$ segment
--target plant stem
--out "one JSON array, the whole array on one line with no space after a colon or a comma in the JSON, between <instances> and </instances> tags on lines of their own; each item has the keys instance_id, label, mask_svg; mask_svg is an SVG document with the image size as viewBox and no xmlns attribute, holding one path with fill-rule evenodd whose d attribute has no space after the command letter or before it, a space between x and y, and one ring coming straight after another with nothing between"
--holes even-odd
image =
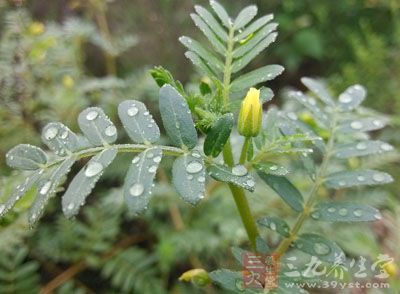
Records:
<instances>
[{"instance_id":1,"label":"plant stem","mask_svg":"<svg viewBox=\"0 0 400 294\"><path fill-rule=\"evenodd\" d=\"M313 186L309 194L308 199L305 205L303 211L299 215L290 233L289 237L282 240L277 249L276 252L279 257L283 256L290 246L292 242L296 239L299 232L304 222L306 221L312 210L312 208L317 197L317 193L320 187L322 186L327 168L331 157L335 138L336 120L335 112L333 113L332 125L329 138L326 149L325 155L322 160L320 168L315 178Z\"/></svg>"},{"instance_id":2,"label":"plant stem","mask_svg":"<svg viewBox=\"0 0 400 294\"><path fill-rule=\"evenodd\" d=\"M251 137L246 137L242 147L242 149L239 162L240 164L244 164L246 160L247 153L250 141L251 141Z\"/></svg>"},{"instance_id":3,"label":"plant stem","mask_svg":"<svg viewBox=\"0 0 400 294\"><path fill-rule=\"evenodd\" d=\"M245 191L241 188L232 184L228 184L236 205L243 224L251 244L253 250L256 251L256 239L258 235L258 230L250 209L245 193ZM227 44L227 48L224 72L223 85L223 104L225 109L227 109L229 104L230 97L229 97L231 77L232 54L234 45L234 29L231 27L229 30L229 38ZM224 163L231 167L235 165L230 140L228 140L224 147L223 152Z\"/></svg>"}]
</instances>

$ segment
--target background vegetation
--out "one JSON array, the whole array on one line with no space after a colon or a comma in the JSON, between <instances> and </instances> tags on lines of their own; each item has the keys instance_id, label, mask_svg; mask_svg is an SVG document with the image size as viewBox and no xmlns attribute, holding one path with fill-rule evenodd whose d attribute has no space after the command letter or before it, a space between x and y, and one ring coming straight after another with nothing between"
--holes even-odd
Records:
<instances>
[{"instance_id":1,"label":"background vegetation","mask_svg":"<svg viewBox=\"0 0 400 294\"><path fill-rule=\"evenodd\" d=\"M171 0L106 0L8 1L0 0L0 203L6 198L10 191L25 175L12 172L4 164L4 154L19 142L39 144L39 131L49 121L62 121L73 130L77 130L76 117L85 106L100 105L113 119L117 103L125 99L144 100L153 113L157 113L158 88L148 72L155 64L168 68L185 86L201 79L184 56L184 49L177 40L181 34L202 37L192 24L189 16L194 4L207 5L207 1ZM211 270L221 265L231 268L235 267L229 248L243 243L246 237L232 200L226 196L226 189L213 183L209 184L208 199L195 208L183 203L170 185L170 162L166 162L159 174L152 205L142 217L129 216L122 201L121 185L130 157L120 156L110 167L83 210L74 222L65 219L60 212L58 198L53 199L38 227L28 231L24 214L35 192L21 200L12 213L0 221L0 293L9 293L137 293L204 293L177 280L180 274L189 269L200 267ZM267 63L283 64L287 71L273 82L272 87L278 98L272 101L288 108L283 90L287 87L303 88L299 81L302 76L325 77L332 87L332 92L338 94L351 84L360 83L368 89L366 105L391 116L391 126L373 136L383 139L398 147L400 143L400 3L396 0L299 1L295 0L221 1L233 15L246 4L257 3L261 14L273 12L280 25L278 41L265 53L260 55L253 63L254 68ZM400 223L398 154L394 152L377 162L371 157L367 162L349 161L348 165L380 164L395 177L394 183L366 194L360 192L353 196L382 209L383 220L371 225L320 227L314 229L328 231L350 256L365 255L373 259L380 253L386 253L399 260ZM291 218L276 196L260 188L250 200L256 215L263 215L266 211ZM398 293L400 286L394 272L391 293ZM218 288L207 288L206 293L224 293ZM277 243L277 236L267 234L268 242ZM302 173L296 177L301 184Z\"/></svg>"}]
</instances>

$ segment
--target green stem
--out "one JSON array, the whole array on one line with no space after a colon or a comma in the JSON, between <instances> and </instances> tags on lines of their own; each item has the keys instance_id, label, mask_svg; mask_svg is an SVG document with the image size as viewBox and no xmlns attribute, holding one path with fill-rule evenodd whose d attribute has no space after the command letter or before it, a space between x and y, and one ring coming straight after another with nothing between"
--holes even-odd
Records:
<instances>
[{"instance_id":1,"label":"green stem","mask_svg":"<svg viewBox=\"0 0 400 294\"><path fill-rule=\"evenodd\" d=\"M244 164L246 160L247 153L249 146L250 141L251 143L251 137L246 137L242 147L239 163L242 164Z\"/></svg>"},{"instance_id":2,"label":"green stem","mask_svg":"<svg viewBox=\"0 0 400 294\"><path fill-rule=\"evenodd\" d=\"M245 191L241 188L232 184L228 184L230 189L246 232L251 243L252 248L255 252L256 248L256 239L258 235L258 230L250 209L245 193ZM223 100L224 108L227 109L229 104L230 97L229 97L231 77L232 54L234 45L234 29L230 27L229 34L229 38L227 44L227 48L225 64L223 83ZM223 150L223 154L224 162L231 167L235 165L230 140L228 140Z\"/></svg>"},{"instance_id":3,"label":"green stem","mask_svg":"<svg viewBox=\"0 0 400 294\"><path fill-rule=\"evenodd\" d=\"M279 257L283 256L290 246L292 242L296 239L299 232L302 226L307 219L311 212L317 197L317 193L320 187L322 186L327 168L331 157L335 138L336 120L335 114L334 112L332 122L332 126L330 132L330 136L327 144L326 151L325 155L323 159L319 170L315 178L314 184L309 194L308 199L305 205L303 211L299 215L290 233L289 237L282 240L277 249L276 252Z\"/></svg>"}]
</instances>

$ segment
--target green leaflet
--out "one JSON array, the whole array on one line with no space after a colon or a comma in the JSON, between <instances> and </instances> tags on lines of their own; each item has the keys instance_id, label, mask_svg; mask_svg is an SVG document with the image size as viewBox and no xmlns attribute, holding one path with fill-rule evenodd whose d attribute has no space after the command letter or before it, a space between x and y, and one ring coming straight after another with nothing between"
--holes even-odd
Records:
<instances>
[{"instance_id":1,"label":"green leaflet","mask_svg":"<svg viewBox=\"0 0 400 294\"><path fill-rule=\"evenodd\" d=\"M231 87L231 92L235 92L247 89L260 83L271 80L281 74L284 70L283 66L277 65L268 65L255 70L241 76L232 82Z\"/></svg>"},{"instance_id":2,"label":"green leaflet","mask_svg":"<svg viewBox=\"0 0 400 294\"><path fill-rule=\"evenodd\" d=\"M28 176L26 178L24 182L16 187L13 191L11 195L4 204L0 204L0 217L4 216L21 198L26 192L32 188L32 186L36 184L39 180L43 174L45 172L42 170L37 170L32 173Z\"/></svg>"},{"instance_id":3,"label":"green leaflet","mask_svg":"<svg viewBox=\"0 0 400 294\"><path fill-rule=\"evenodd\" d=\"M61 123L57 122L53 122L48 124L43 128L42 133L42 141L53 151L60 156L65 156L74 152L80 149L80 146L78 138L75 133L74 133L67 127Z\"/></svg>"},{"instance_id":4,"label":"green leaflet","mask_svg":"<svg viewBox=\"0 0 400 294\"><path fill-rule=\"evenodd\" d=\"M316 220L332 222L352 222L373 221L380 220L382 217L380 213L377 209L367 205L354 203L344 202L322 202L316 206L311 214L311 217Z\"/></svg>"},{"instance_id":5,"label":"green leaflet","mask_svg":"<svg viewBox=\"0 0 400 294\"><path fill-rule=\"evenodd\" d=\"M208 67L209 67L215 72L223 72L224 68L224 64L214 55L209 51L206 49L198 42L197 41L185 36L183 36L179 38L179 40L182 44L190 50L194 52L204 60Z\"/></svg>"},{"instance_id":6,"label":"green leaflet","mask_svg":"<svg viewBox=\"0 0 400 294\"><path fill-rule=\"evenodd\" d=\"M220 270L216 270L209 273L209 277L216 283L225 289L228 290L232 291L236 293L240 293L244 291L244 286L243 277L241 272L236 272L226 269L218 269Z\"/></svg>"},{"instance_id":7,"label":"green leaflet","mask_svg":"<svg viewBox=\"0 0 400 294\"><path fill-rule=\"evenodd\" d=\"M278 176L284 176L288 174L290 172L289 171L286 167L276 164L272 162L261 162L263 163L258 163L252 166L255 168L255 169L266 174L270 174Z\"/></svg>"},{"instance_id":8,"label":"green leaflet","mask_svg":"<svg viewBox=\"0 0 400 294\"><path fill-rule=\"evenodd\" d=\"M187 51L186 53L185 51L185 56L199 69L201 73L207 75L211 77L217 77L217 74L208 66L204 60L200 58L197 54L191 51Z\"/></svg>"},{"instance_id":9,"label":"green leaflet","mask_svg":"<svg viewBox=\"0 0 400 294\"><path fill-rule=\"evenodd\" d=\"M385 142L380 141L364 140L366 141L355 142L338 145L335 149L335 156L338 158L346 158L378 154L385 152L391 151L394 149L393 146Z\"/></svg>"},{"instance_id":10,"label":"green leaflet","mask_svg":"<svg viewBox=\"0 0 400 294\"><path fill-rule=\"evenodd\" d=\"M234 22L233 27L236 30L238 30L242 28L248 24L256 15L258 11L257 6L253 5L249 5L251 6L246 7L242 10L240 12L236 18Z\"/></svg>"},{"instance_id":11,"label":"green leaflet","mask_svg":"<svg viewBox=\"0 0 400 294\"><path fill-rule=\"evenodd\" d=\"M224 26L228 28L230 28L232 23L231 19L230 19L228 14L222 5L218 3L218 2L214 0L210 0L210 4L212 8L219 18Z\"/></svg>"},{"instance_id":12,"label":"green leaflet","mask_svg":"<svg viewBox=\"0 0 400 294\"><path fill-rule=\"evenodd\" d=\"M345 188L349 187L365 185L380 185L392 182L393 178L388 174L384 172L373 170L358 170L354 171L344 171L336 172L332 174L328 175L325 181L326 186L330 188L337 189Z\"/></svg>"},{"instance_id":13,"label":"green leaflet","mask_svg":"<svg viewBox=\"0 0 400 294\"><path fill-rule=\"evenodd\" d=\"M133 158L132 163L126 176L124 186L124 198L127 205L131 212L137 213L147 208L152 191L153 182L160 162L162 158L162 150L158 146L153 148L150 148L141 153L137 156Z\"/></svg>"},{"instance_id":14,"label":"green leaflet","mask_svg":"<svg viewBox=\"0 0 400 294\"><path fill-rule=\"evenodd\" d=\"M183 200L193 205L197 204L200 200L204 198L205 190L205 169L203 160L198 152L199 151L192 151L191 153L185 154L179 157L174 161L172 171L173 179L172 177L173 184Z\"/></svg>"},{"instance_id":15,"label":"green leaflet","mask_svg":"<svg viewBox=\"0 0 400 294\"><path fill-rule=\"evenodd\" d=\"M357 84L350 87L346 89L343 93L339 95L338 99L339 103L339 106L342 111L351 111L357 107L363 102L365 98L367 93L365 89L365 88L360 85Z\"/></svg>"},{"instance_id":16,"label":"green leaflet","mask_svg":"<svg viewBox=\"0 0 400 294\"><path fill-rule=\"evenodd\" d=\"M343 132L344 133L353 133L371 131L381 129L387 124L388 120L385 118L376 118L371 117L367 118L362 118L354 120L349 120L345 121L339 125L339 131Z\"/></svg>"},{"instance_id":17,"label":"green leaflet","mask_svg":"<svg viewBox=\"0 0 400 294\"><path fill-rule=\"evenodd\" d=\"M300 213L303 209L303 198L301 194L298 190L289 180L282 176L278 176L267 174L262 171L258 170L257 172L261 179L277 193L291 208Z\"/></svg>"},{"instance_id":18,"label":"green leaflet","mask_svg":"<svg viewBox=\"0 0 400 294\"><path fill-rule=\"evenodd\" d=\"M273 19L273 14L268 14L258 19L251 24L246 28L242 32L235 36L234 40L237 42L247 38L250 35L257 31L264 26Z\"/></svg>"},{"instance_id":19,"label":"green leaflet","mask_svg":"<svg viewBox=\"0 0 400 294\"><path fill-rule=\"evenodd\" d=\"M42 216L45 207L50 199L56 192L63 178L70 170L72 166L76 160L76 156L71 156L66 158L63 162L52 171L50 176L42 180L42 182L38 185L38 189L35 200L29 210L28 215L28 220L31 226Z\"/></svg>"},{"instance_id":20,"label":"green leaflet","mask_svg":"<svg viewBox=\"0 0 400 294\"><path fill-rule=\"evenodd\" d=\"M118 114L121 120L122 124L130 138L135 142L148 144L149 143L154 143L159 140L160 136L160 131L152 116L149 112L146 107L142 102L134 100L126 100L119 104L118 109Z\"/></svg>"},{"instance_id":21,"label":"green leaflet","mask_svg":"<svg viewBox=\"0 0 400 294\"><path fill-rule=\"evenodd\" d=\"M316 80L307 77L303 77L302 79L301 77L301 82L316 95L326 104L330 106L335 106L333 99L326 88L323 83Z\"/></svg>"},{"instance_id":22,"label":"green leaflet","mask_svg":"<svg viewBox=\"0 0 400 294\"><path fill-rule=\"evenodd\" d=\"M285 237L289 237L290 229L290 228L286 222L282 219L278 217L267 216L262 218L257 221L260 225L264 226L272 230Z\"/></svg>"},{"instance_id":23,"label":"green leaflet","mask_svg":"<svg viewBox=\"0 0 400 294\"><path fill-rule=\"evenodd\" d=\"M62 204L64 215L67 217L71 217L75 215L79 212L80 207L85 203L86 198L91 192L97 182L100 178L103 173L105 168L112 162L117 154L117 149L113 148L109 148L111 149L106 149L92 158L80 172L74 177L65 193L62 197Z\"/></svg>"},{"instance_id":24,"label":"green leaflet","mask_svg":"<svg viewBox=\"0 0 400 294\"><path fill-rule=\"evenodd\" d=\"M231 170L229 167L222 165L212 164L207 168L208 172L211 177L218 181L231 183L241 187L252 192L255 188L255 183L254 178L250 175L245 167L241 165L234 166Z\"/></svg>"},{"instance_id":25,"label":"green leaflet","mask_svg":"<svg viewBox=\"0 0 400 294\"><path fill-rule=\"evenodd\" d=\"M47 157L43 150L38 147L32 145L26 144L19 144L11 149L11 150L7 152L6 157L6 161L7 165L13 168L24 170L36 170L40 168L47 163Z\"/></svg>"},{"instance_id":26,"label":"green leaflet","mask_svg":"<svg viewBox=\"0 0 400 294\"><path fill-rule=\"evenodd\" d=\"M233 125L234 121L233 114L228 112L221 117L217 119L217 120L213 125L208 133L204 143L204 151L205 155L210 156L217 157L223 149L226 143L229 138Z\"/></svg>"},{"instance_id":27,"label":"green leaflet","mask_svg":"<svg viewBox=\"0 0 400 294\"><path fill-rule=\"evenodd\" d=\"M87 138L89 142L96 146L107 145L115 142L117 138L117 129L101 108L97 107L91 107L86 109L79 114L78 121L79 126L83 133Z\"/></svg>"},{"instance_id":28,"label":"green leaflet","mask_svg":"<svg viewBox=\"0 0 400 294\"><path fill-rule=\"evenodd\" d=\"M248 53L258 44L263 40L267 38L271 38L268 36L278 27L278 23L272 23L267 25L259 31L244 41L244 43L237 47L233 52L233 58L235 59L239 58Z\"/></svg>"},{"instance_id":29,"label":"green leaflet","mask_svg":"<svg viewBox=\"0 0 400 294\"><path fill-rule=\"evenodd\" d=\"M278 34L274 32L269 35L255 46L255 47L246 54L232 63L232 72L235 73L239 71L249 64L253 59L265 49L272 43L276 40L277 35Z\"/></svg>"},{"instance_id":30,"label":"green leaflet","mask_svg":"<svg viewBox=\"0 0 400 294\"><path fill-rule=\"evenodd\" d=\"M315 256L322 261L333 263L341 258L344 259L344 254L341 248L335 243L319 235L310 233L304 233L299 236L294 242L295 248L311 255L311 256Z\"/></svg>"},{"instance_id":31,"label":"green leaflet","mask_svg":"<svg viewBox=\"0 0 400 294\"><path fill-rule=\"evenodd\" d=\"M204 21L214 32L222 41L226 42L228 39L228 35L225 30L218 22L210 12L201 6L199 5L194 6L196 12Z\"/></svg>"},{"instance_id":32,"label":"green leaflet","mask_svg":"<svg viewBox=\"0 0 400 294\"><path fill-rule=\"evenodd\" d=\"M196 14L191 13L191 17L195 24L203 33L210 42L216 51L222 55L226 54L225 53L225 46L219 40L209 26Z\"/></svg>"},{"instance_id":33,"label":"green leaflet","mask_svg":"<svg viewBox=\"0 0 400 294\"><path fill-rule=\"evenodd\" d=\"M191 149L195 147L197 143L197 133L195 129L191 114L186 101L171 85L167 84L160 89L159 109L160 109L161 116L165 129L173 144L178 147Z\"/></svg>"}]
</instances>

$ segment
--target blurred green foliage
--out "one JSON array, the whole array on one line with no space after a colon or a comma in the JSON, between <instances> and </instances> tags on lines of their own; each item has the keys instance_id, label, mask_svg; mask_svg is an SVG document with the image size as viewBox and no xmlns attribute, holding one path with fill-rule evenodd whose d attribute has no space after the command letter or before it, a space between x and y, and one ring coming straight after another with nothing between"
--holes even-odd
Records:
<instances>
[{"instance_id":1,"label":"blurred green foliage","mask_svg":"<svg viewBox=\"0 0 400 294\"><path fill-rule=\"evenodd\" d=\"M93 104L100 105L113 117L116 103L127 98L146 100L149 107L156 98L157 88L146 68L161 64L185 84L201 79L185 59L177 38L184 34L200 34L191 27L189 17L194 1L146 0L34 1L0 0L0 171L1 178L0 203L4 200L12 187L25 175L12 173L4 164L4 154L10 147L22 142L37 144L41 127L50 121L62 121L72 129L77 128L75 118L84 107ZM230 268L234 264L228 248L243 242L246 238L232 201L226 197L226 189L212 185L209 200L194 208L173 200L174 191L168 183L170 163L166 164L158 177L153 205L142 217L133 217L127 213L122 203L120 187L129 158L121 156L110 168L92 197L97 204L88 204L75 222L67 221L55 208L59 199L53 199L41 224L35 230L28 230L24 212L34 196L25 198L6 219L0 220L0 293L36 293L38 288L54 290L58 293L101 293L132 293L205 293L177 280L181 273L193 267L215 268L218 263ZM400 111L400 3L396 0L301 1L255 0L262 13L274 13L280 25L280 36L271 51L258 57L253 66L274 62L285 65L287 72L273 85L280 90L282 85L297 86L301 75L326 77L334 86L333 91L340 92L349 84L362 83L369 91L367 105L392 115L392 129L376 135L400 147L399 117ZM369 227L362 226L354 228L339 226L334 229L322 225L314 230L328 232L352 257L362 253L370 257L384 251L399 260L398 250L400 217L399 199L395 196L400 187L398 180L386 190L375 190L367 195L360 193L353 196L384 210L384 221ZM258 191L251 201L258 216L267 208L285 219L290 215L277 198L270 196L266 202L262 191ZM395 178L399 178L398 157L394 156L378 162L388 166ZM220 1L232 12L254 1ZM372 160L364 162L348 162L349 165L374 167L377 163ZM393 294L400 289L398 278L391 279ZM268 242L276 244L278 235L267 235ZM208 288L206 293L225 293L221 290ZM294 176L301 184L303 174ZM112 192L104 193L111 187L115 188Z\"/></svg>"}]
</instances>

